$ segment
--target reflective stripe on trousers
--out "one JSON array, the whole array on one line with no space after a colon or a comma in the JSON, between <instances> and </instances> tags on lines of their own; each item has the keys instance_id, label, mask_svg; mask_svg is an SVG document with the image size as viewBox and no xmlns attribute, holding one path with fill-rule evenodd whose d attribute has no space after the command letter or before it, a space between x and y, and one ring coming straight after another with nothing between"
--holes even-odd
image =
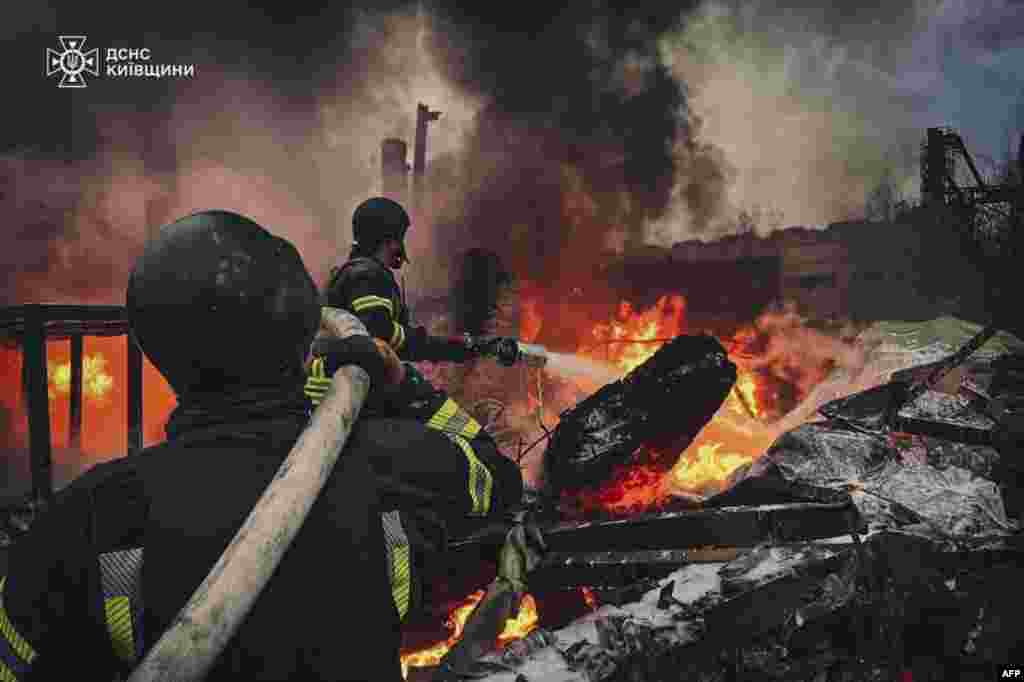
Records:
<instances>
[{"instance_id":1,"label":"reflective stripe on trousers","mask_svg":"<svg viewBox=\"0 0 1024 682\"><path fill-rule=\"evenodd\" d=\"M404 620L410 608L411 602L412 571L411 552L409 541L401 521L400 511L392 511L382 514L382 522L385 536L390 583L394 602L399 614L400 620Z\"/></svg>"}]
</instances>

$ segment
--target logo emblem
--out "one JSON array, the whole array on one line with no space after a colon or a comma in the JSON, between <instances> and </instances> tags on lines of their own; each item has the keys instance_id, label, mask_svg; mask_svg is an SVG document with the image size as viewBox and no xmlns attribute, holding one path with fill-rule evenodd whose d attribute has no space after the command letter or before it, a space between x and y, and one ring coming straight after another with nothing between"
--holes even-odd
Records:
<instances>
[{"instance_id":1,"label":"logo emblem","mask_svg":"<svg viewBox=\"0 0 1024 682\"><path fill-rule=\"evenodd\" d=\"M87 85L84 74L99 75L98 56L98 48L93 48L87 52L83 51L87 36L58 36L58 42L62 50L46 49L46 75L51 76L59 72L62 74L58 88L85 88Z\"/></svg>"}]
</instances>

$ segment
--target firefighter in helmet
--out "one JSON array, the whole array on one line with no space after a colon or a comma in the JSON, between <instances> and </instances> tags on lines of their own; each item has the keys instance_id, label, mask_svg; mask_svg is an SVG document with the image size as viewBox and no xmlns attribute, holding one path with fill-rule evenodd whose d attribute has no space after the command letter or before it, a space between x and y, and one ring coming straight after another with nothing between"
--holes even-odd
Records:
<instances>
[{"instance_id":1,"label":"firefighter in helmet","mask_svg":"<svg viewBox=\"0 0 1024 682\"><path fill-rule=\"evenodd\" d=\"M94 467L59 492L53 504L11 550L6 575L0 577L0 682L125 678L176 617L242 525L308 423L304 361L321 318L320 294L294 246L244 216L222 211L202 211L165 226L134 265L127 289L127 313L134 339L175 392L178 404L166 424L167 442ZM382 505L367 454L375 443L352 439L336 464L296 538L247 617L205 680L400 680L398 612L392 604L392 585L383 568L400 529ZM355 335L334 344L332 360L363 367L377 386L386 385L389 368L370 337Z\"/></svg>"},{"instance_id":2,"label":"firefighter in helmet","mask_svg":"<svg viewBox=\"0 0 1024 682\"><path fill-rule=\"evenodd\" d=\"M422 601L421 567L433 551L443 550L451 521L499 515L522 502L523 479L519 467L499 451L494 440L467 411L426 379L409 361L439 361L464 362L476 355L463 337L439 337L411 324L401 291L392 271L408 260L403 242L411 220L399 203L379 196L360 203L353 216L354 245L349 260L331 274L323 297L325 305L347 310L359 318L385 353L393 352L404 361L397 386L372 387L353 432L352 441L374 443L368 455L381 488L382 504L397 513L397 532L388 536L393 598L403 620L413 604ZM305 391L315 405L322 399L339 362L332 339L316 339L312 347L313 360Z\"/></svg>"}]
</instances>

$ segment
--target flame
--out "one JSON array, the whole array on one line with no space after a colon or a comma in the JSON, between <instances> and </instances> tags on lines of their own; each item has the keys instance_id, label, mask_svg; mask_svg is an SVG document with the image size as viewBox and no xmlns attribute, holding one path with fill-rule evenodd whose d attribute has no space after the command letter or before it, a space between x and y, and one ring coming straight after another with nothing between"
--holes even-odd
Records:
<instances>
[{"instance_id":1,"label":"flame","mask_svg":"<svg viewBox=\"0 0 1024 682\"><path fill-rule=\"evenodd\" d=\"M759 418L764 417L763 410L757 400L757 384L751 374L740 371L733 391L729 396L730 406L741 414Z\"/></svg>"},{"instance_id":2,"label":"flame","mask_svg":"<svg viewBox=\"0 0 1024 682\"><path fill-rule=\"evenodd\" d=\"M498 638L499 644L504 645L511 641L523 638L530 634L538 626L539 616L536 602L532 595L526 594L522 598L517 616L507 620L503 632Z\"/></svg>"},{"instance_id":3,"label":"flame","mask_svg":"<svg viewBox=\"0 0 1024 682\"><path fill-rule=\"evenodd\" d=\"M680 295L662 296L653 307L637 314L629 302L620 302L615 319L605 323L598 323L591 332L592 343L577 350L582 354L613 363L627 373L640 365L655 353L662 343L680 334L684 328L685 300Z\"/></svg>"},{"instance_id":4,"label":"flame","mask_svg":"<svg viewBox=\"0 0 1024 682\"><path fill-rule=\"evenodd\" d=\"M755 460L755 455L730 452L720 453L719 451L725 444L721 442L698 444L695 454L689 447L671 471L672 481L677 487L689 492L700 493L717 486L741 466Z\"/></svg>"},{"instance_id":5,"label":"flame","mask_svg":"<svg viewBox=\"0 0 1024 682\"><path fill-rule=\"evenodd\" d=\"M425 667L438 665L443 657L461 638L467 619L485 595L485 590L477 590L469 595L451 611L445 623L450 632L449 636L444 640L429 647L401 655L401 662L403 677L408 677L408 668L413 667ZM536 602L532 595L527 594L522 597L518 614L513 618L508 619L502 632L498 638L498 645L504 645L511 641L525 637L537 627L539 616Z\"/></svg>"},{"instance_id":6,"label":"flame","mask_svg":"<svg viewBox=\"0 0 1024 682\"><path fill-rule=\"evenodd\" d=\"M107 359L101 352L91 355L83 355L82 367L82 386L83 398L96 400L101 402L107 399L115 381L107 371ZM71 362L62 363L48 363L48 372L49 380L48 394L51 401L59 395L64 396L70 394L71 386Z\"/></svg>"},{"instance_id":7,"label":"flame","mask_svg":"<svg viewBox=\"0 0 1024 682\"><path fill-rule=\"evenodd\" d=\"M622 513L659 507L679 492L700 494L713 491L738 468L754 459L767 445L766 439L749 439L731 427L737 420L723 419L726 409L742 420L755 421L766 417L759 395L761 391L756 374L742 368L749 363L744 351L757 337L755 330L745 328L722 342L739 368L736 384L726 399L722 409L712 421L713 428L706 428L669 469L655 464L634 464L619 471L583 505L594 503L606 510ZM667 341L687 332L685 299L679 295L664 295L649 309L638 311L627 301L620 302L613 318L595 325L590 332L590 338L577 349L579 354L614 364L625 374L644 363Z\"/></svg>"},{"instance_id":8,"label":"flame","mask_svg":"<svg viewBox=\"0 0 1024 682\"><path fill-rule=\"evenodd\" d=\"M680 494L706 496L718 492L738 468L760 456L779 435L785 408L797 405L819 383L833 361L849 365L850 345L810 329L799 316L787 310L765 312L749 323L717 336L737 368L737 381L718 412L684 452L641 452L639 460L617 471L597 490L571 492L571 501L583 513L596 508L621 514L659 508ZM521 290L521 330L544 344L549 333L554 341L565 343L566 324L578 325L574 354L620 370L623 376L649 359L666 342L682 334L712 332L689 326L687 300L680 294L665 294L645 309L623 299L609 314L579 306L566 307L564 294L554 295L535 282ZM576 391L568 390L565 383L554 382L545 397L545 413L558 414L595 389L583 376L570 379ZM539 406L539 394L528 393L527 408L535 412ZM545 324L553 320L560 322L547 330Z\"/></svg>"},{"instance_id":9,"label":"flame","mask_svg":"<svg viewBox=\"0 0 1024 682\"><path fill-rule=\"evenodd\" d=\"M127 447L127 365L125 337L87 337L83 341L83 372L82 431L78 448L69 448L70 416L70 342L66 340L51 340L47 342L48 397L54 477L55 485L61 485L78 476L92 465L125 454ZM19 348L2 346L0 353L0 443L6 449L12 489L27 489L30 473L28 462L29 432L25 396L22 388L23 358ZM143 445L154 444L163 440L165 420L176 404L176 397L159 372L144 358L143 367Z\"/></svg>"},{"instance_id":10,"label":"flame","mask_svg":"<svg viewBox=\"0 0 1024 682\"><path fill-rule=\"evenodd\" d=\"M598 607L597 600L592 589L585 586L580 588L585 602L588 608L595 611Z\"/></svg>"}]
</instances>

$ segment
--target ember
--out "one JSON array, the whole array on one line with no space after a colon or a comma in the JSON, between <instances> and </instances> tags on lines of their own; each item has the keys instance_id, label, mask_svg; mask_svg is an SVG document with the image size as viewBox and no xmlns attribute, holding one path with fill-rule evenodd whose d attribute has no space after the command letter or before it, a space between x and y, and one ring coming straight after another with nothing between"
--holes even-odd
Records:
<instances>
[{"instance_id":1,"label":"ember","mask_svg":"<svg viewBox=\"0 0 1024 682\"><path fill-rule=\"evenodd\" d=\"M466 597L461 604L452 610L445 624L451 633L445 640L434 645L420 650L403 654L401 658L403 677L408 677L408 668L413 667L426 667L438 665L445 654L461 637L466 621L485 594L485 590L477 590ZM501 647L509 642L525 637L536 628L539 620L536 602L532 596L528 594L523 597L517 616L507 621L504 629L498 639L498 643Z\"/></svg>"},{"instance_id":2,"label":"ember","mask_svg":"<svg viewBox=\"0 0 1024 682\"><path fill-rule=\"evenodd\" d=\"M593 590L587 587L582 587L581 590L586 604L588 608L595 611L598 607L597 599L593 592Z\"/></svg>"}]
</instances>

